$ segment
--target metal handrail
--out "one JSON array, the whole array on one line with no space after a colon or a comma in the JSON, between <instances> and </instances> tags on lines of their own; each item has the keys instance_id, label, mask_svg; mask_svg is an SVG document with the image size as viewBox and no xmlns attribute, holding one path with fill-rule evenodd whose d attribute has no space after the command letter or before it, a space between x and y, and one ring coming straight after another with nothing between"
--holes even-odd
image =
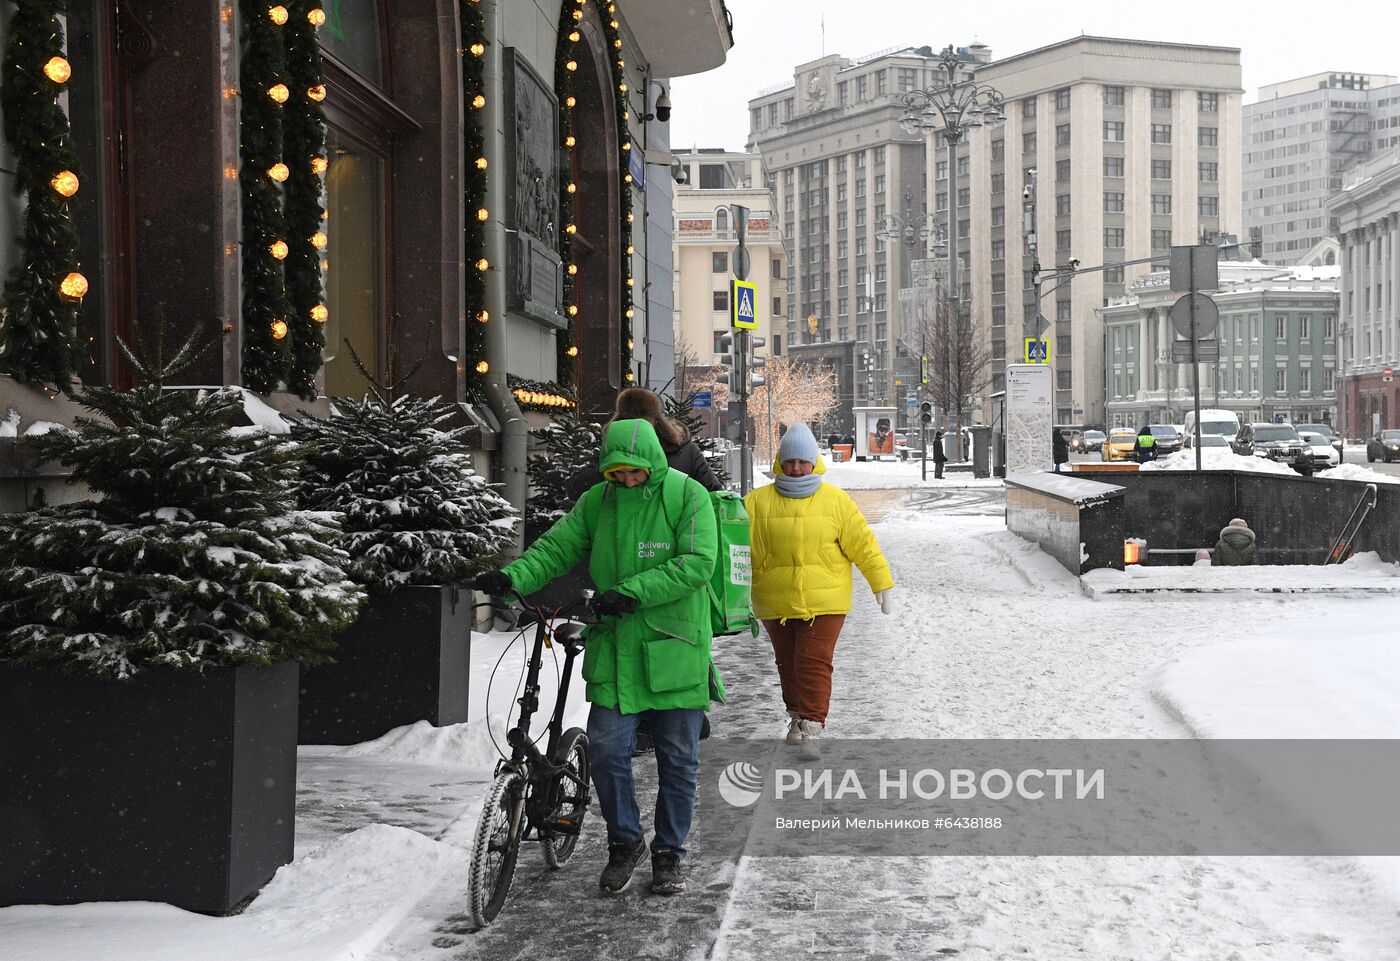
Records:
<instances>
[{"instance_id":1,"label":"metal handrail","mask_svg":"<svg viewBox=\"0 0 1400 961\"><path fill-rule=\"evenodd\" d=\"M1351 550L1352 544L1360 528L1377 502L1377 486L1373 483L1368 483L1361 498L1337 536L1330 545L1323 565L1340 564L1346 560Z\"/></svg>"}]
</instances>

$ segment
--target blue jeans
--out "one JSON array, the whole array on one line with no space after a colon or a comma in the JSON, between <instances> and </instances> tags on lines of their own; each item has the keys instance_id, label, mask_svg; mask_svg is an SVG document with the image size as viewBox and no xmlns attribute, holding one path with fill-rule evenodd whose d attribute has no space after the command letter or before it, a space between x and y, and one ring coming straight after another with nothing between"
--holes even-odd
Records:
<instances>
[{"instance_id":1,"label":"blue jeans","mask_svg":"<svg viewBox=\"0 0 1400 961\"><path fill-rule=\"evenodd\" d=\"M684 842L689 832L694 811L699 763L699 735L705 711L697 709L648 710L637 714L622 714L615 709L592 705L587 726L591 775L608 829L608 844L634 844L644 836L634 786L632 763L638 725L645 718L651 728L659 779L651 850L670 849L680 856L685 854Z\"/></svg>"}]
</instances>

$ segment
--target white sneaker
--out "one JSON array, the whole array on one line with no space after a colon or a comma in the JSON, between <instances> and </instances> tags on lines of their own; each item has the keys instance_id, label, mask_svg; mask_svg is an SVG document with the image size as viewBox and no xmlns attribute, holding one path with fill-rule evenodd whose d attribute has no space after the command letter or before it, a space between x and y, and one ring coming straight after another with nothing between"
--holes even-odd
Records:
<instances>
[{"instance_id":1,"label":"white sneaker","mask_svg":"<svg viewBox=\"0 0 1400 961\"><path fill-rule=\"evenodd\" d=\"M785 737L785 743L792 746L796 746L800 745L802 740L800 724L800 718L795 712L789 712L790 724Z\"/></svg>"},{"instance_id":2,"label":"white sneaker","mask_svg":"<svg viewBox=\"0 0 1400 961\"><path fill-rule=\"evenodd\" d=\"M824 728L821 722L803 719L799 722L800 730L800 743L799 758L803 761L818 761L821 757L820 737Z\"/></svg>"}]
</instances>

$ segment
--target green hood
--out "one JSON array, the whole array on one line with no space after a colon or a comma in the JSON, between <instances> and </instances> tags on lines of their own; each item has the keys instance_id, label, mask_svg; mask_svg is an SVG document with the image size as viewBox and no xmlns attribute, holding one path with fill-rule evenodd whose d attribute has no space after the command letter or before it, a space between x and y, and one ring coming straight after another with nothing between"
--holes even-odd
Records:
<instances>
[{"instance_id":1,"label":"green hood","mask_svg":"<svg viewBox=\"0 0 1400 961\"><path fill-rule=\"evenodd\" d=\"M608 469L616 467L644 467L651 472L646 487L657 487L664 481L668 467L668 461L654 428L648 421L642 419L614 420L605 431L600 458L600 470L605 476Z\"/></svg>"}]
</instances>

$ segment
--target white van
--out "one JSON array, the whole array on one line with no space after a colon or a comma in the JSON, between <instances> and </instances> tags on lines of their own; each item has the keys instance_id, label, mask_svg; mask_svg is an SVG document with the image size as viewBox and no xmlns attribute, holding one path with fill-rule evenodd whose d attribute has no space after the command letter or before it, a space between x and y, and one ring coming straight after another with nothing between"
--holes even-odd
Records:
<instances>
[{"instance_id":1,"label":"white van","mask_svg":"<svg viewBox=\"0 0 1400 961\"><path fill-rule=\"evenodd\" d=\"M1202 435L1224 436L1228 441L1233 441L1241 427L1238 415L1229 410L1211 409L1201 409L1200 414L1200 428ZM1185 433L1194 440L1195 434L1195 411L1186 411L1184 425Z\"/></svg>"}]
</instances>

